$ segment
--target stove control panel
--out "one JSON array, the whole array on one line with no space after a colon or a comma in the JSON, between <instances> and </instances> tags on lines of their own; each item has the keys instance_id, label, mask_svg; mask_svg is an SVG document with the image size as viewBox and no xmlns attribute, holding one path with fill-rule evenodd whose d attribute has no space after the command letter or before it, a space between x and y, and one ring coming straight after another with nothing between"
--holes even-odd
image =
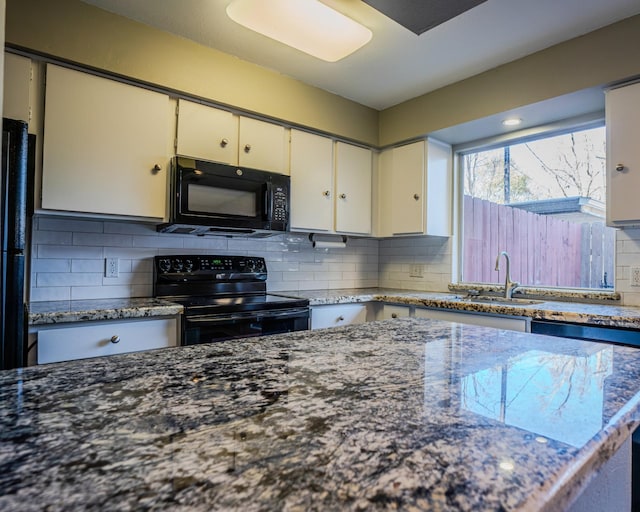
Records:
<instances>
[{"instance_id":1,"label":"stove control panel","mask_svg":"<svg viewBox=\"0 0 640 512\"><path fill-rule=\"evenodd\" d=\"M190 275L195 276L211 275L213 277L221 276L231 279L235 276L254 274L254 278L264 275L265 280L267 271L265 260L261 257L205 255L169 255L167 256L155 256L154 263L154 273L158 276L174 274L180 274L187 277Z\"/></svg>"}]
</instances>

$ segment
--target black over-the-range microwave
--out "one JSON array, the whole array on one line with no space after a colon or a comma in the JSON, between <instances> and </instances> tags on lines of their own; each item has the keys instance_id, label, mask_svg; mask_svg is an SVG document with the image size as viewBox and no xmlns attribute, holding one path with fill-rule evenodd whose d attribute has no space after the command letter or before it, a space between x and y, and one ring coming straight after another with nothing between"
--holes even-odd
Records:
<instances>
[{"instance_id":1,"label":"black over-the-range microwave","mask_svg":"<svg viewBox=\"0 0 640 512\"><path fill-rule=\"evenodd\" d=\"M172 160L171 181L170 218L168 223L157 226L157 231L183 234L212 235L268 236L289 230L289 202L290 180L289 176L270 172L181 157L176 157Z\"/></svg>"}]
</instances>

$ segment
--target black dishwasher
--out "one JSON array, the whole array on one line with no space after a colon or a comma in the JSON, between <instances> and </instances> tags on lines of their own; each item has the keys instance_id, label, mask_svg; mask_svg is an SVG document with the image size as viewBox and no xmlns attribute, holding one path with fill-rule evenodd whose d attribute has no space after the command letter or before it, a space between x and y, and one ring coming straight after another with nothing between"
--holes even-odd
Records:
<instances>
[{"instance_id":1,"label":"black dishwasher","mask_svg":"<svg viewBox=\"0 0 640 512\"><path fill-rule=\"evenodd\" d=\"M552 322L533 320L531 324L531 332L535 333L568 338L617 344L640 348L640 330L621 328L559 322ZM637 428L632 437L632 511L640 512L640 428Z\"/></svg>"}]
</instances>

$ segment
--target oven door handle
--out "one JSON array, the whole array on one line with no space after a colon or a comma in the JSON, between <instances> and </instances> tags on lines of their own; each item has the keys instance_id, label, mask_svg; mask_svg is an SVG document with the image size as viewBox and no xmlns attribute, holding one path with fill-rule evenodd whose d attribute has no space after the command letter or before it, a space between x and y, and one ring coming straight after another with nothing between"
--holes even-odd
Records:
<instances>
[{"instance_id":1,"label":"oven door handle","mask_svg":"<svg viewBox=\"0 0 640 512\"><path fill-rule=\"evenodd\" d=\"M240 313L225 315L208 315L193 317L187 317L185 321L192 323L205 323L210 324L227 322L237 320L253 319L257 320L276 318L282 319L308 316L308 309L304 308L296 308L298 309L293 309L270 311L263 311Z\"/></svg>"}]
</instances>

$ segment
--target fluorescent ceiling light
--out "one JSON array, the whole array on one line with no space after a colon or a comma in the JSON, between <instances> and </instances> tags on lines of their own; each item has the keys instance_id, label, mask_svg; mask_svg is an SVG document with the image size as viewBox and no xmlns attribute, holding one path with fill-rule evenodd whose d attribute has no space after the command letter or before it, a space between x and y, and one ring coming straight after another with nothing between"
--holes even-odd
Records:
<instances>
[{"instance_id":1,"label":"fluorescent ceiling light","mask_svg":"<svg viewBox=\"0 0 640 512\"><path fill-rule=\"evenodd\" d=\"M501 123L505 126L516 126L520 124L521 124L522 120L519 118L508 118L510 119L506 119Z\"/></svg>"},{"instance_id":2,"label":"fluorescent ceiling light","mask_svg":"<svg viewBox=\"0 0 640 512\"><path fill-rule=\"evenodd\" d=\"M233 0L226 9L228 16L237 23L266 36L325 61L335 62L356 51L370 41L373 33L369 29L317 0Z\"/></svg>"}]
</instances>

